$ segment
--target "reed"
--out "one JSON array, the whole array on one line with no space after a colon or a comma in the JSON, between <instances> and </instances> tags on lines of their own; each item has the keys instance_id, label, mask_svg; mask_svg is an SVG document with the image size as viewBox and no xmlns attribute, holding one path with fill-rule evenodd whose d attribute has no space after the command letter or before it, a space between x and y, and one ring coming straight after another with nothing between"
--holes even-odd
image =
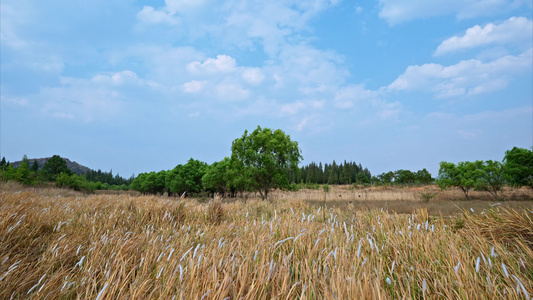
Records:
<instances>
[{"instance_id":1,"label":"reed","mask_svg":"<svg viewBox=\"0 0 533 300\"><path fill-rule=\"evenodd\" d=\"M255 200L246 201L199 203L193 199L178 199L152 196L116 195L89 195L51 190L9 188L1 191L0 212L0 299L7 299L243 299L349 299L366 298L385 299L400 298L529 299L533 293L533 251L531 247L532 210L512 209L504 204L473 212L467 210L451 218L430 216L425 208L415 209L408 214L389 213L387 209L352 209L315 206L301 200L267 202Z\"/></svg>"}]
</instances>

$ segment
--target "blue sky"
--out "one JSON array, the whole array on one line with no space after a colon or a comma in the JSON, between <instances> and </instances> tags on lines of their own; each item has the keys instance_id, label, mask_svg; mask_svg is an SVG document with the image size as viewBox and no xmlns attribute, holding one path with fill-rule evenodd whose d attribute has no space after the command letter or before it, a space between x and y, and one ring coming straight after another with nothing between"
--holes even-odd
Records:
<instances>
[{"instance_id":1,"label":"blue sky","mask_svg":"<svg viewBox=\"0 0 533 300\"><path fill-rule=\"evenodd\" d=\"M111 170L125 177L142 172L170 169L192 157L210 163L230 155L231 142L258 125L283 130L299 143L305 162L357 161L376 175L390 170L426 168L436 177L440 161L502 160L505 151L515 146L529 148L533 142L533 38L532 5L530 0L469 0L289 1L240 1L180 0L152 1L115 0L67 1L3 0L1 6L1 124L0 154L11 161L20 160L24 154L31 158L61 155L94 169Z\"/></svg>"}]
</instances>

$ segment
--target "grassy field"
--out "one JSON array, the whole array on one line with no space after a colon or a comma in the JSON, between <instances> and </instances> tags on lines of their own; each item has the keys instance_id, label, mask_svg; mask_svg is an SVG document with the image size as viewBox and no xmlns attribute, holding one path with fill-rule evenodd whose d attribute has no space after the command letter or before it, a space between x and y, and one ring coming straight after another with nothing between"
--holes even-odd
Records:
<instances>
[{"instance_id":1,"label":"grassy field","mask_svg":"<svg viewBox=\"0 0 533 300\"><path fill-rule=\"evenodd\" d=\"M402 298L529 299L533 294L533 210L526 208L530 201L521 201L523 207L508 208L509 200L493 206L486 202L483 208L468 209L450 216L432 216L424 206L405 213L395 213L389 208L379 208L379 201L394 201L389 199L373 200L375 208L359 206L354 199L332 200L327 208L301 197L302 192L269 202L255 200L223 202L214 200L204 203L191 199L180 200L173 198L124 194L86 195L67 190L29 188L3 183L0 189L0 299L315 299ZM427 203L413 199L425 205L445 199L432 199Z\"/></svg>"}]
</instances>

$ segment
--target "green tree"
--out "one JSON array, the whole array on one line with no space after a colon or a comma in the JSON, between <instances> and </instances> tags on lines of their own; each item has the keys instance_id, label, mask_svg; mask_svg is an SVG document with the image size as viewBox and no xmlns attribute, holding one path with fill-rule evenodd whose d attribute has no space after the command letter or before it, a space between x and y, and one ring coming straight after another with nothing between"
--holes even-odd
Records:
<instances>
[{"instance_id":1,"label":"green tree","mask_svg":"<svg viewBox=\"0 0 533 300\"><path fill-rule=\"evenodd\" d=\"M383 173L377 176L377 177L382 184L391 184L393 179L394 179L394 173L391 171L390 171L386 173Z\"/></svg>"},{"instance_id":2,"label":"green tree","mask_svg":"<svg viewBox=\"0 0 533 300\"><path fill-rule=\"evenodd\" d=\"M57 176L61 173L65 173L70 176L72 172L68 167L65 160L57 155L55 155L46 161L41 170L45 180L52 181L56 182Z\"/></svg>"},{"instance_id":3,"label":"green tree","mask_svg":"<svg viewBox=\"0 0 533 300\"><path fill-rule=\"evenodd\" d=\"M223 194L227 194L230 185L228 177L228 170L231 166L231 162L229 158L225 157L221 162L215 162L207 168L206 172L202 178L202 182L204 189L209 191Z\"/></svg>"},{"instance_id":4,"label":"green tree","mask_svg":"<svg viewBox=\"0 0 533 300\"><path fill-rule=\"evenodd\" d=\"M437 182L441 189L445 189L454 186L460 188L463 192L467 200L469 200L469 192L478 185L479 177L479 172L478 168L475 163L471 162L459 162L456 166L454 163L446 162L441 162L439 172L439 178Z\"/></svg>"},{"instance_id":5,"label":"green tree","mask_svg":"<svg viewBox=\"0 0 533 300\"><path fill-rule=\"evenodd\" d=\"M32 184L35 177L35 173L31 172L29 168L27 161L23 161L20 166L16 168L15 178L14 179L19 182L27 185Z\"/></svg>"},{"instance_id":6,"label":"green tree","mask_svg":"<svg viewBox=\"0 0 533 300\"><path fill-rule=\"evenodd\" d=\"M433 179L430 173L424 168L425 169L420 170L415 173L416 181L417 183L422 184L429 184L433 182Z\"/></svg>"},{"instance_id":7,"label":"green tree","mask_svg":"<svg viewBox=\"0 0 533 300\"><path fill-rule=\"evenodd\" d=\"M247 183L250 188L259 192L263 200L267 200L268 196L269 190L273 188L289 188L288 171L291 169L298 172L298 163L302 159L301 152L296 141L292 141L289 135L278 129L274 131L268 128L262 128L259 126L250 135L246 130L241 138L235 139L232 144L232 158L241 162L243 166L243 171L241 175L250 180Z\"/></svg>"},{"instance_id":8,"label":"green tree","mask_svg":"<svg viewBox=\"0 0 533 300\"><path fill-rule=\"evenodd\" d=\"M503 187L505 174L503 164L497 161L487 160L489 161L476 161L475 163L478 168L479 179L477 182L477 189L487 191L493 195L498 200L498 193L501 189Z\"/></svg>"},{"instance_id":9,"label":"green tree","mask_svg":"<svg viewBox=\"0 0 533 300\"><path fill-rule=\"evenodd\" d=\"M180 165L176 166L173 170L168 171L165 180L165 187L172 193L181 194L185 192L188 194L201 192L203 188L202 183L202 178L205 174L208 167L207 163L196 160L191 158L185 165Z\"/></svg>"},{"instance_id":10,"label":"green tree","mask_svg":"<svg viewBox=\"0 0 533 300\"><path fill-rule=\"evenodd\" d=\"M405 170L401 169L396 171L395 170L394 175L395 179L394 180L395 184L397 184L412 185L415 181L416 177L414 173L409 170Z\"/></svg>"},{"instance_id":11,"label":"green tree","mask_svg":"<svg viewBox=\"0 0 533 300\"><path fill-rule=\"evenodd\" d=\"M2 157L2 160L0 162L0 170L4 170L7 169L8 163L6 161L5 157Z\"/></svg>"},{"instance_id":12,"label":"green tree","mask_svg":"<svg viewBox=\"0 0 533 300\"><path fill-rule=\"evenodd\" d=\"M514 148L505 152L505 156L503 162L505 167L505 171L507 179L511 185L519 187L522 186L528 186L533 189L533 151L527 149L515 147Z\"/></svg>"},{"instance_id":13,"label":"green tree","mask_svg":"<svg viewBox=\"0 0 533 300\"><path fill-rule=\"evenodd\" d=\"M39 166L37 160L34 160L33 165L32 163L31 171L36 172L39 170Z\"/></svg>"}]
</instances>

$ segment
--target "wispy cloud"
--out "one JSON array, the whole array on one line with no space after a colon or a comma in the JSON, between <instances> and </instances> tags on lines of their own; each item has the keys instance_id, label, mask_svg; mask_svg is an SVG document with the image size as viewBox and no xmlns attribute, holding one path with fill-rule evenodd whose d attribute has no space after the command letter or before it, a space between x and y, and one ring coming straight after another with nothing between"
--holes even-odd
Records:
<instances>
[{"instance_id":1,"label":"wispy cloud","mask_svg":"<svg viewBox=\"0 0 533 300\"><path fill-rule=\"evenodd\" d=\"M455 15L458 19L462 19L483 16L491 16L506 11L510 11L519 7L528 6L532 5L530 1L516 0L501 0L497 1L489 0L437 0L429 1L407 0L380 0L380 9L379 16L387 21L391 25L395 25L416 19L426 19L430 17L449 15Z\"/></svg>"},{"instance_id":2,"label":"wispy cloud","mask_svg":"<svg viewBox=\"0 0 533 300\"><path fill-rule=\"evenodd\" d=\"M461 36L454 36L442 42L437 48L434 54L436 56L442 55L456 51L494 44L510 44L527 45L533 34L533 22L525 17L511 17L511 18L500 24L489 23L483 27L477 25L466 30L465 34Z\"/></svg>"},{"instance_id":3,"label":"wispy cloud","mask_svg":"<svg viewBox=\"0 0 533 300\"><path fill-rule=\"evenodd\" d=\"M447 66L431 63L406 67L406 71L387 87L387 91L422 91L431 93L437 97L447 97L467 95L481 94L503 89L506 87L510 80L519 74L531 70L533 54L531 49L517 56L508 55L486 63L475 59L465 60L453 65Z\"/></svg>"}]
</instances>

